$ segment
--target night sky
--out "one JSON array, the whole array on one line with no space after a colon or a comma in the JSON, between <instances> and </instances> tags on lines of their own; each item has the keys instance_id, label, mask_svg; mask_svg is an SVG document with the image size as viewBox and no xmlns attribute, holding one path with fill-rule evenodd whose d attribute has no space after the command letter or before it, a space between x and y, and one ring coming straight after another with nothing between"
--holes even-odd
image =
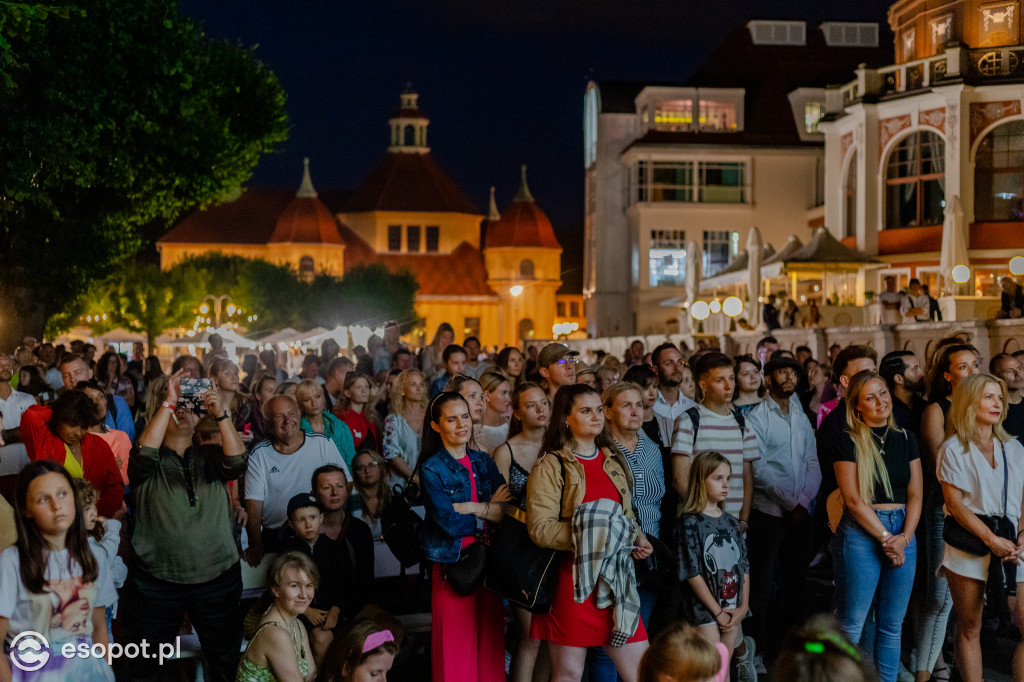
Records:
<instances>
[{"instance_id":1,"label":"night sky","mask_svg":"<svg viewBox=\"0 0 1024 682\"><path fill-rule=\"evenodd\" d=\"M442 2L360 0L182 0L182 12L201 20L209 34L258 46L257 54L278 76L288 97L286 105L292 128L289 139L276 154L263 156L248 186L257 187L298 187L304 155L310 157L313 181L318 189L355 189L384 154L389 138L387 119L399 106L398 96L407 81L419 91L421 108L431 120L428 141L434 156L485 213L490 185L496 186L499 210L509 203L516 190L520 163L528 164L531 192L550 218L566 251L582 238L583 182L582 147L582 97L588 79L683 81L730 31L752 19L804 19L810 31L826 20L879 22L884 28L889 0L666 1L602 0L499 2L488 0L449 0Z\"/></svg>"}]
</instances>

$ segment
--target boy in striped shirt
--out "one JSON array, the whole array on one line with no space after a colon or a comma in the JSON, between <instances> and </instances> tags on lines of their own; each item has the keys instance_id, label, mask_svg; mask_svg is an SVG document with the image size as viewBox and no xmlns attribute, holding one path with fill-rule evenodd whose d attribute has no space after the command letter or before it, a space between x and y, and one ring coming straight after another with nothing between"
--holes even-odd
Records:
<instances>
[{"instance_id":1,"label":"boy in striped shirt","mask_svg":"<svg viewBox=\"0 0 1024 682\"><path fill-rule=\"evenodd\" d=\"M735 388L734 363L730 357L721 352L709 352L698 357L693 369L702 403L681 415L676 422L672 450L673 485L681 498L685 497L689 467L693 455L706 451L717 451L728 459L733 468L725 510L739 519L740 529L745 533L750 513L754 484L752 463L760 458L759 446L755 435L731 405Z\"/></svg>"}]
</instances>

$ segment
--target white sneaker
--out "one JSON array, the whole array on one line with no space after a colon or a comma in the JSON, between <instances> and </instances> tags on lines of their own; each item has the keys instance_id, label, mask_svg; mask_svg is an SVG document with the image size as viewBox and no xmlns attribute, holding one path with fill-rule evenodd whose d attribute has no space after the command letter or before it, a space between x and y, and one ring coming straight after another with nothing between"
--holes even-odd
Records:
<instances>
[{"instance_id":1,"label":"white sneaker","mask_svg":"<svg viewBox=\"0 0 1024 682\"><path fill-rule=\"evenodd\" d=\"M764 664L762 655L758 654L754 656L754 663L755 671L760 675L767 674L767 670Z\"/></svg>"},{"instance_id":2,"label":"white sneaker","mask_svg":"<svg viewBox=\"0 0 1024 682\"><path fill-rule=\"evenodd\" d=\"M751 637L747 636L742 639L745 645L745 654L736 656L737 664L737 674L739 682L758 682L758 674L754 664L755 652L755 642Z\"/></svg>"}]
</instances>

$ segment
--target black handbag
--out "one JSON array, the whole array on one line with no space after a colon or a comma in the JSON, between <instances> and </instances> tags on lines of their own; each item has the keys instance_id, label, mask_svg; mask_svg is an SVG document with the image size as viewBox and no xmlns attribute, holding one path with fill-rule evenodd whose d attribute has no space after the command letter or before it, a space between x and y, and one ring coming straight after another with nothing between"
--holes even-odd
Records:
<instances>
[{"instance_id":1,"label":"black handbag","mask_svg":"<svg viewBox=\"0 0 1024 682\"><path fill-rule=\"evenodd\" d=\"M648 542L652 545L653 551L649 556L641 560L634 560L636 579L637 585L660 592L670 590L678 581L678 568L676 556L669 546L658 538L651 536L647 536Z\"/></svg>"},{"instance_id":2,"label":"black handbag","mask_svg":"<svg viewBox=\"0 0 1024 682\"><path fill-rule=\"evenodd\" d=\"M484 586L516 605L532 613L544 614L550 611L557 582L559 563L565 552L536 545L529 536L525 512L509 505L491 547ZM562 502L559 509L559 521L566 520L562 514L565 491L565 467L561 457L554 455L559 462L562 478Z\"/></svg>"},{"instance_id":3,"label":"black handbag","mask_svg":"<svg viewBox=\"0 0 1024 682\"><path fill-rule=\"evenodd\" d=\"M983 540L966 528L952 515L947 515L944 520L943 535L944 541L952 547L974 556L982 557L989 554L990 550ZM990 515L977 515L978 519L984 523L989 529L999 537L1014 540L1012 523L1006 518L1008 490L1008 472L1005 448L1001 448L1004 465L1004 515L1000 516ZM1006 537L1007 531L1009 525L1009 537Z\"/></svg>"},{"instance_id":4,"label":"black handbag","mask_svg":"<svg viewBox=\"0 0 1024 682\"><path fill-rule=\"evenodd\" d=\"M403 487L396 484L393 488L392 500L381 513L382 538L403 569L422 562L424 557L420 532L423 521L410 506Z\"/></svg>"},{"instance_id":5,"label":"black handbag","mask_svg":"<svg viewBox=\"0 0 1024 682\"><path fill-rule=\"evenodd\" d=\"M455 592L461 596L468 596L478 589L483 582L488 556L488 547L482 540L478 540L461 550L459 558L456 562L441 564L443 578Z\"/></svg>"}]
</instances>

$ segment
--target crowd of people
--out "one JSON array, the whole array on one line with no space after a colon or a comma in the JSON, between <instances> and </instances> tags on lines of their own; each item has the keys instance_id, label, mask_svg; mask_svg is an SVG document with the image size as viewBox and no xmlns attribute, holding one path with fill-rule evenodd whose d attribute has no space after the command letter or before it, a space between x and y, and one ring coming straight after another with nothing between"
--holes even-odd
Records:
<instances>
[{"instance_id":1,"label":"crowd of people","mask_svg":"<svg viewBox=\"0 0 1024 682\"><path fill-rule=\"evenodd\" d=\"M290 377L272 350L243 357L240 369L215 339L205 357L179 356L167 369L137 346L131 357L78 342L66 348L29 339L12 355L0 355L0 479L14 482L0 493L0 634L6 650L25 632L41 633L53 647L169 642L183 630L196 632L209 677L215 680L384 680L406 639L401 621L406 593L374 572L379 552L415 553L421 576L400 575L402 588L420 589L432 615L429 655L432 680L672 681L739 680L946 680L954 668L963 681L982 682L982 631L1003 634L1024 620L1024 603L1016 594L1024 531L1018 532L1024 497L1024 351L984 358L963 334L938 341L927 359L905 349L880 357L870 346L832 347L824 358L764 336L753 355L730 356L717 349L632 344L622 359L600 352L588 362L560 343L484 352L477 337L457 341L448 324L417 354L402 344L396 325L349 356L330 340ZM115 670L103 659L54 656L29 673L0 658L0 680L112 680ZM492 585L497 544L523 559L496 567L530 588L527 602ZM153 680L161 674L155 657L116 660L117 679ZM266 573L266 593L257 600L243 599L242 562ZM1024 679L1024 648L1018 646L1012 661L1014 677ZM399 546L402 523L414 526L413 548ZM923 314L924 303L911 300L907 314Z\"/></svg>"}]
</instances>

